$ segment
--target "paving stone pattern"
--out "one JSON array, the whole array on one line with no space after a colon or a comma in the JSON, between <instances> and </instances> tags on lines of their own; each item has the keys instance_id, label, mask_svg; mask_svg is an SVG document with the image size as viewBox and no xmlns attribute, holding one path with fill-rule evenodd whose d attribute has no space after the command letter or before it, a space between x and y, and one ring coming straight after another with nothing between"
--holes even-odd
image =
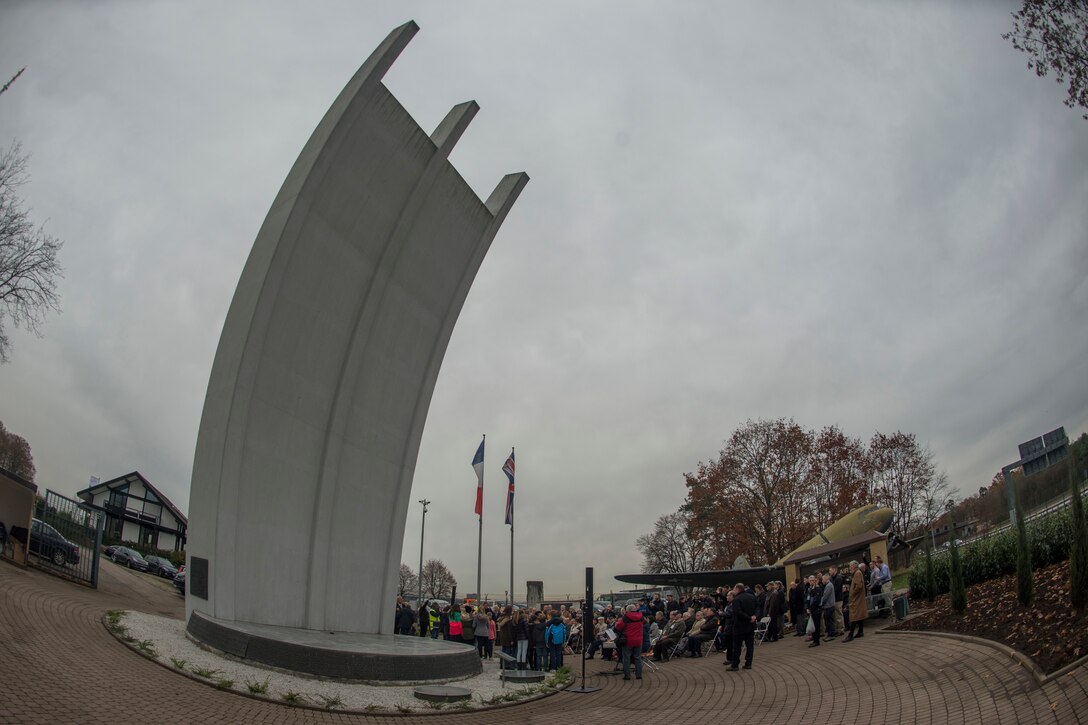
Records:
<instances>
[{"instance_id":1,"label":"paving stone pattern","mask_svg":"<svg viewBox=\"0 0 1088 725\"><path fill-rule=\"evenodd\" d=\"M709 723L725 719L748 723L832 722L837 723L1088 723L1088 667L1039 688L1030 673L990 647L941 638L895 634L872 634L849 644L834 642L810 650L799 637L757 647L754 670L728 673L719 656L675 660L637 681L596 674L613 668L597 660L589 662L587 683L604 688L590 695L562 693L530 703L482 712L390 717L299 709L224 692L180 676L126 648L104 629L100 620L106 609L132 609L182 618L182 600L159 581L104 564L100 590L93 590L38 572L0 563L0 723L381 723L385 725L455 723L603 723L660 722ZM580 671L576 656L567 660Z\"/></svg>"}]
</instances>

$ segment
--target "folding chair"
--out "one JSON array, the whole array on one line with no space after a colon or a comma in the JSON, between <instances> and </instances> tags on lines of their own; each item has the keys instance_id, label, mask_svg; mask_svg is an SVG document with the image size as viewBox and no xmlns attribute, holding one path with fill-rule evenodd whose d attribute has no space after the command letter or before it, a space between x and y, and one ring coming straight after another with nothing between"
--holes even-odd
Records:
<instances>
[{"instance_id":1,"label":"folding chair","mask_svg":"<svg viewBox=\"0 0 1088 725\"><path fill-rule=\"evenodd\" d=\"M661 635L651 640L649 649L644 652L640 652L640 656L644 665L650 668L651 671L656 672L658 671L658 667L653 660L653 647L657 642Z\"/></svg>"},{"instance_id":2,"label":"folding chair","mask_svg":"<svg viewBox=\"0 0 1088 725\"><path fill-rule=\"evenodd\" d=\"M770 616L765 616L759 620L755 634L758 636L758 644L761 644L765 641L769 627L770 620Z\"/></svg>"},{"instance_id":3,"label":"folding chair","mask_svg":"<svg viewBox=\"0 0 1088 725\"><path fill-rule=\"evenodd\" d=\"M667 658L670 660L675 657L677 653L686 650L688 638L687 634L684 634L677 642L670 652Z\"/></svg>"}]
</instances>

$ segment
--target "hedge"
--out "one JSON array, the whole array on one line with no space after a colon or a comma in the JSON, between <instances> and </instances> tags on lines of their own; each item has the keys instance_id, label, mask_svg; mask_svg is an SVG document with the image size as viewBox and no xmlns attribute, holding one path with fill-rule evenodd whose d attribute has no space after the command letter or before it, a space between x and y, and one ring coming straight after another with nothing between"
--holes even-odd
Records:
<instances>
[{"instance_id":1,"label":"hedge","mask_svg":"<svg viewBox=\"0 0 1088 725\"><path fill-rule=\"evenodd\" d=\"M960 550L965 586L1010 574L1015 573L1017 553L1015 528L1011 527L995 535L966 544ZM1037 569L1068 559L1073 530L1072 510L1065 509L1027 523L1027 532L1032 551L1032 566ZM949 592L950 587L950 558L947 551L934 552L933 562L936 584L934 596ZM924 564L920 558L916 558L912 564L909 580L911 597L928 598L929 593L926 586Z\"/></svg>"}]
</instances>

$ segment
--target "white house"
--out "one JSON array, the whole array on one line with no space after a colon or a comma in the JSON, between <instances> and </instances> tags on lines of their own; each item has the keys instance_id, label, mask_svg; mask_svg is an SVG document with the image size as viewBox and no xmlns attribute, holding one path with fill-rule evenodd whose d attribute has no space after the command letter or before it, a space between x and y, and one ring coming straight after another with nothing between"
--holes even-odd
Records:
<instances>
[{"instance_id":1,"label":"white house","mask_svg":"<svg viewBox=\"0 0 1088 725\"><path fill-rule=\"evenodd\" d=\"M174 504L139 473L135 472L107 481L101 482L79 492L78 497L106 515L105 538L131 542L157 549L179 551L184 550L186 541L187 518Z\"/></svg>"}]
</instances>

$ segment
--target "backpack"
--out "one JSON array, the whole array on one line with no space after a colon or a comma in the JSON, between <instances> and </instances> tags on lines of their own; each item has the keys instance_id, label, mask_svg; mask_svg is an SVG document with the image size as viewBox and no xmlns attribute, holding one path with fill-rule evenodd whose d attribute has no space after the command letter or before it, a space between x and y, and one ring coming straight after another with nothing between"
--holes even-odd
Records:
<instances>
[{"instance_id":1,"label":"backpack","mask_svg":"<svg viewBox=\"0 0 1088 725\"><path fill-rule=\"evenodd\" d=\"M565 643L565 633L563 624L558 624L556 625L549 625L546 630L547 643L552 644L561 645Z\"/></svg>"}]
</instances>

